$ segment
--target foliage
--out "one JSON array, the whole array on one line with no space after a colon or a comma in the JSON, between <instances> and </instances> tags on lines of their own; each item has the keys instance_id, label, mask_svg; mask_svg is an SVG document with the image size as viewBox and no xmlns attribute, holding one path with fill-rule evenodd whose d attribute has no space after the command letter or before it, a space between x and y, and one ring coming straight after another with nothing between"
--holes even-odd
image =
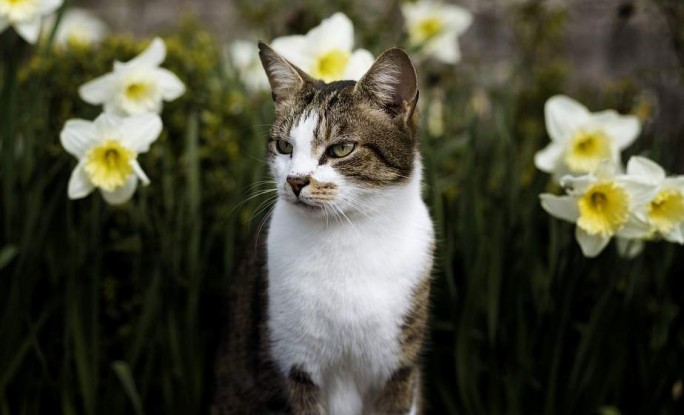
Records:
<instances>
[{"instance_id":1,"label":"foliage","mask_svg":"<svg viewBox=\"0 0 684 415\"><path fill-rule=\"evenodd\" d=\"M221 322L223 294L251 233L259 228L268 200L258 195L265 185L264 141L273 115L268 94L249 94L224 66L216 39L195 24L186 23L164 38L169 49L165 65L180 77L190 92L164 108L164 134L141 162L152 182L121 207L106 206L97 194L76 202L67 200L66 186L74 161L59 145L58 133L68 118L94 119L99 110L78 99L77 86L110 70L113 60L126 61L141 51L149 42L122 36L109 37L98 49L28 49L11 31L0 34L0 183L0 339L0 414L36 414L205 413L211 399L214 355ZM547 97L567 90L568 65L561 59L565 15L535 1L512 7L510 15L517 57L503 77L474 63L454 67L426 62L417 69L421 75L422 146L426 167L426 197L437 226L439 241L433 288L433 322L425 376L430 414L471 414L680 413L684 362L684 281L684 248L664 243L649 244L643 255L631 261L619 258L611 247L594 260L582 257L569 225L548 217L539 206L538 195L554 186L547 175L534 170L533 156L546 142L542 109ZM318 7L303 1L283 18L282 7L272 1L237 2L251 24L275 31L268 36L303 32L337 10L347 11L361 33L357 42L377 54L397 42L398 4L366 13L354 0ZM591 88L575 88L574 95L594 109L613 107L627 113L645 106L637 80L626 79ZM648 127L630 152L648 155L671 171L676 160L667 150L682 132L658 133Z\"/></svg>"}]
</instances>

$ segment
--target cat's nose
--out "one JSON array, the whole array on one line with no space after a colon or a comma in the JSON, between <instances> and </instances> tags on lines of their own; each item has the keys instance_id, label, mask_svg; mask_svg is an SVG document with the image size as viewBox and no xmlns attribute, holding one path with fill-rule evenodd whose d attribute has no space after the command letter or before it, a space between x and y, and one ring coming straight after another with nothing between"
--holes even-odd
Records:
<instances>
[{"instance_id":1,"label":"cat's nose","mask_svg":"<svg viewBox=\"0 0 684 415\"><path fill-rule=\"evenodd\" d=\"M295 195L298 196L303 188L308 185L309 185L310 181L309 176L301 177L303 176L288 176L286 180L291 187Z\"/></svg>"}]
</instances>

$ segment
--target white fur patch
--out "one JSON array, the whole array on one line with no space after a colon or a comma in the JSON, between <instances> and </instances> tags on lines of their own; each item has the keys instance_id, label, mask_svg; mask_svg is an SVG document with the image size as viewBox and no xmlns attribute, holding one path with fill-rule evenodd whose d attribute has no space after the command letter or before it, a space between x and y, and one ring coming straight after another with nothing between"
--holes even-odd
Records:
<instances>
[{"instance_id":1,"label":"white fur patch","mask_svg":"<svg viewBox=\"0 0 684 415\"><path fill-rule=\"evenodd\" d=\"M324 408L332 415L368 413L382 386L397 368L400 351L399 337L401 324L412 303L414 288L429 270L434 236L432 224L420 194L421 164L417 158L412 178L407 184L372 191L343 187L341 191L368 207L351 221L327 222L318 217L303 215L298 207L282 198L278 200L271 220L268 238L268 325L271 337L272 353L279 369L286 377L292 366L300 366L312 376L312 380L321 388ZM306 136L310 126L311 115L293 129L293 140ZM316 174L339 179L333 170L320 165Z\"/></svg>"}]
</instances>

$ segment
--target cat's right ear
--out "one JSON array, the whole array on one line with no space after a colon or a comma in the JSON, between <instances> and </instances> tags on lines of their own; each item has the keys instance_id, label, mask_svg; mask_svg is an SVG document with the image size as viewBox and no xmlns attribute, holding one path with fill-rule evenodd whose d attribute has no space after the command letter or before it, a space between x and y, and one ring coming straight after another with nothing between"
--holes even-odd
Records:
<instances>
[{"instance_id":1,"label":"cat's right ear","mask_svg":"<svg viewBox=\"0 0 684 415\"><path fill-rule=\"evenodd\" d=\"M271 87L273 100L277 104L292 94L297 92L308 82L314 81L307 74L296 66L292 64L276 52L268 45L263 42L258 42L259 52L259 56L268 78L269 83Z\"/></svg>"}]
</instances>

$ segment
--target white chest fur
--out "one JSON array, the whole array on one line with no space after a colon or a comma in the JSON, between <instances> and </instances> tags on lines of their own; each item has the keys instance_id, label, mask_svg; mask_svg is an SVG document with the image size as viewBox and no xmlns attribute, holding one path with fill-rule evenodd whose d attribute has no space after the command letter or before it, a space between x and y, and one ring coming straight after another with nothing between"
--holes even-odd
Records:
<instances>
[{"instance_id":1,"label":"white chest fur","mask_svg":"<svg viewBox=\"0 0 684 415\"><path fill-rule=\"evenodd\" d=\"M280 370L286 375L294 365L305 369L322 391L323 403L331 415L360 414L397 366L400 352L399 338L401 324L412 303L414 286L430 271L433 229L427 210L420 197L419 182L407 185L416 189L399 189L395 195L400 203L393 203L380 215L356 218L353 223L313 220L295 211L296 207L286 202L278 201L271 221L268 238L268 311L272 353Z\"/></svg>"}]
</instances>

